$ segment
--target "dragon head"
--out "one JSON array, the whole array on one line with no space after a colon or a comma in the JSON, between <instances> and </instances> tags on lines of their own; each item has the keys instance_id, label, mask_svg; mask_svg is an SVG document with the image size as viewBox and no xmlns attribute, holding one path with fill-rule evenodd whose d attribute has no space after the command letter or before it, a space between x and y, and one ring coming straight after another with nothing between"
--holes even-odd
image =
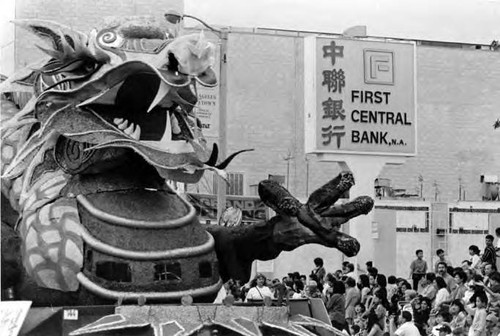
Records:
<instances>
[{"instance_id":1,"label":"dragon head","mask_svg":"<svg viewBox=\"0 0 500 336\"><path fill-rule=\"evenodd\" d=\"M130 149L140 155L166 179L192 183L197 182L205 170L212 170L225 177L224 169L234 155L217 165L217 146L210 152L193 108L197 104L196 85L212 87L218 84L212 67L215 59L215 46L204 38L203 33L187 35L167 40L165 30L150 17L128 17L107 20L102 29L93 31L87 35L54 22L38 20L19 20L15 22L49 43L50 48L38 47L51 58L36 71L15 76L3 84L2 92L9 91L10 86L31 80L35 96L16 117L4 129L31 122L40 124L38 129L7 169L3 176L14 176L22 170L23 162L29 161L39 147L55 136L61 141L79 144L88 155L83 155L87 163L91 154L103 149ZM90 164L69 165L63 162L62 166L71 173L87 169Z\"/></svg>"}]
</instances>

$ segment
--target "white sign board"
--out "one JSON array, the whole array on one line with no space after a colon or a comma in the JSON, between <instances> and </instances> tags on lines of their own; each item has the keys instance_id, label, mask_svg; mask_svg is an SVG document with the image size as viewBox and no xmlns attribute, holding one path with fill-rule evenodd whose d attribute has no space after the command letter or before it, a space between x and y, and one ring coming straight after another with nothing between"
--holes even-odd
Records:
<instances>
[{"instance_id":1,"label":"white sign board","mask_svg":"<svg viewBox=\"0 0 500 336\"><path fill-rule=\"evenodd\" d=\"M4 301L0 303L0 335L5 336L17 336L22 326L27 315L31 305L31 301Z\"/></svg>"},{"instance_id":2,"label":"white sign board","mask_svg":"<svg viewBox=\"0 0 500 336\"><path fill-rule=\"evenodd\" d=\"M416 90L415 79L416 73L415 44L408 42L392 42L335 38L307 37L304 43L304 53L306 153L381 154L411 156L416 154Z\"/></svg>"},{"instance_id":3,"label":"white sign board","mask_svg":"<svg viewBox=\"0 0 500 336\"><path fill-rule=\"evenodd\" d=\"M219 120L220 74L220 45L213 41L212 42L216 44L216 53L213 68L216 74L218 82L217 86L213 87L205 87L198 83L196 84L198 101L194 110L202 125L202 130L205 137L219 138Z\"/></svg>"}]
</instances>

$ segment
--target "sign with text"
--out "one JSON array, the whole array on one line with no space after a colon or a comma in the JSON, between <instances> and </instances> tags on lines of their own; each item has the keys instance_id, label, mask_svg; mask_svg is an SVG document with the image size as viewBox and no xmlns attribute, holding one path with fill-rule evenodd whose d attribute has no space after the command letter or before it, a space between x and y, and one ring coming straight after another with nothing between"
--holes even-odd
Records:
<instances>
[{"instance_id":1,"label":"sign with text","mask_svg":"<svg viewBox=\"0 0 500 336\"><path fill-rule=\"evenodd\" d=\"M307 37L304 44L305 52L304 56L306 147L306 153L347 153L397 155L411 156L416 154L416 91L415 78L416 74L415 43L401 42L403 43L333 38Z\"/></svg>"},{"instance_id":2,"label":"sign with text","mask_svg":"<svg viewBox=\"0 0 500 336\"><path fill-rule=\"evenodd\" d=\"M216 87L205 87L198 83L196 84L198 101L194 110L201 123L203 133L205 137L219 137L219 108L220 74L220 47L216 41L210 41L216 45L216 55L213 67L217 77L218 83Z\"/></svg>"},{"instance_id":3,"label":"sign with text","mask_svg":"<svg viewBox=\"0 0 500 336\"><path fill-rule=\"evenodd\" d=\"M261 201L259 197L245 196L240 196L226 195L226 208L231 207L242 209L242 224L248 224L267 219L267 206ZM217 214L217 195L203 194L188 194L190 202L192 203L197 211L198 215L203 223L208 220L213 224L218 223Z\"/></svg>"}]
</instances>

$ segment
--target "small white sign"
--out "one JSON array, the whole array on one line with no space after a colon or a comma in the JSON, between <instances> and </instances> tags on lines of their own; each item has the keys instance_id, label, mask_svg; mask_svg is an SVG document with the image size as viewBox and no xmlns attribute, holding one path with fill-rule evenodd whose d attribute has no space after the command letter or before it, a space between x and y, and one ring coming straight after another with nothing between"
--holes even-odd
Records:
<instances>
[{"instance_id":1,"label":"small white sign","mask_svg":"<svg viewBox=\"0 0 500 336\"><path fill-rule=\"evenodd\" d=\"M31 301L4 301L0 303L0 335L5 336L17 336L22 326L27 315L31 305Z\"/></svg>"},{"instance_id":2,"label":"small white sign","mask_svg":"<svg viewBox=\"0 0 500 336\"><path fill-rule=\"evenodd\" d=\"M78 320L78 310L76 309L67 309L69 310L64 310L63 315L63 319L66 320Z\"/></svg>"}]
</instances>

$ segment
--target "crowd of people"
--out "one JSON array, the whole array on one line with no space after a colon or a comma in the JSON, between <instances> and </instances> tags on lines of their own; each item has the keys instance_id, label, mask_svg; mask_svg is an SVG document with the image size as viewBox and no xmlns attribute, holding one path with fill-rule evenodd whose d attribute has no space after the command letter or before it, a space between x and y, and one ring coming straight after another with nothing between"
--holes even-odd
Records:
<instances>
[{"instance_id":1,"label":"crowd of people","mask_svg":"<svg viewBox=\"0 0 500 336\"><path fill-rule=\"evenodd\" d=\"M291 273L281 279L267 279L263 274L259 274L248 284L242 284L231 280L224 285L223 296L230 294L235 301L248 302L270 298L291 299L318 298L323 300L333 326L349 335L370 336L443 336L447 335L500 336L500 275L496 267L496 259L500 249L500 227L495 231L499 238L496 249L493 244L494 236L488 235L485 239L486 245L483 254L475 244L469 247L470 257L454 268L441 249L436 251L437 261L431 270L424 259L422 250L415 251L416 259L411 263L409 278L398 278L392 275L387 277L379 272L372 262L367 262L367 271L356 277L355 267L352 263L344 262L341 270L329 273L325 269L322 258L314 258L314 268L309 275L302 275L297 272ZM221 302L222 296L215 301Z\"/></svg>"}]
</instances>

